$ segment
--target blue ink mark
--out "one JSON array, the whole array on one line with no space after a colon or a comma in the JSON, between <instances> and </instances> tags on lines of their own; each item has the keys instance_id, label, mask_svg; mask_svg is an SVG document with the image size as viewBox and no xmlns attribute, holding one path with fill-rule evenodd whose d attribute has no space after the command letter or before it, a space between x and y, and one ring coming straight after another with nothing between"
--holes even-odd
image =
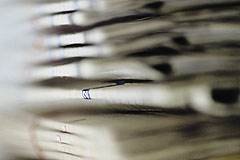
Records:
<instances>
[{"instance_id":1,"label":"blue ink mark","mask_svg":"<svg viewBox=\"0 0 240 160\"><path fill-rule=\"evenodd\" d=\"M89 89L85 89L83 90L82 91L82 95L84 99L90 100L91 99L89 91L91 91Z\"/></svg>"}]
</instances>

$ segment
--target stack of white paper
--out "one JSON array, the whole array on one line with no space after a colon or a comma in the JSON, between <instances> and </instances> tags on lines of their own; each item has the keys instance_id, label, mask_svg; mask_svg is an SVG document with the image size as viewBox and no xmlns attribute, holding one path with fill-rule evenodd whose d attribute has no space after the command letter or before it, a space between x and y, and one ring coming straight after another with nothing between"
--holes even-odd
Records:
<instances>
[{"instance_id":1,"label":"stack of white paper","mask_svg":"<svg viewBox=\"0 0 240 160\"><path fill-rule=\"evenodd\" d=\"M240 58L239 54L240 30L239 16L240 12L240 4L239 0L91 0L49 0L21 1L13 0L1 4L5 19L15 23L4 23L0 29L7 38L0 38L4 47L1 63L1 74L0 87L1 91L0 110L5 110L4 114L0 114L1 136L1 143L6 153L16 158L64 160L68 159L85 160L178 160L209 159L234 154L240 151L240 137L238 124L240 112ZM21 4L25 14L15 14L21 11L12 7ZM18 29L10 34L14 28Z\"/></svg>"}]
</instances>

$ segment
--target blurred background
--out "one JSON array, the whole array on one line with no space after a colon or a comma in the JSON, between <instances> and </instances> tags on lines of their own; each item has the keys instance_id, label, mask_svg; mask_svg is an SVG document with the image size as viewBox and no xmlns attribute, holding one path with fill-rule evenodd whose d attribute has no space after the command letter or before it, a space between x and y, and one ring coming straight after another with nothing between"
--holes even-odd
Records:
<instances>
[{"instance_id":1,"label":"blurred background","mask_svg":"<svg viewBox=\"0 0 240 160\"><path fill-rule=\"evenodd\" d=\"M77 0L41 1L1 0L0 5L0 122L1 131L0 159L56 159L60 160L71 159L118 160L154 160L158 159L169 160L179 159L186 160L200 159L205 160L239 159L240 145L239 119L240 111L239 99L240 67L239 45L240 39L240 0L230 0L201 1L193 0L112 0Z\"/></svg>"}]
</instances>

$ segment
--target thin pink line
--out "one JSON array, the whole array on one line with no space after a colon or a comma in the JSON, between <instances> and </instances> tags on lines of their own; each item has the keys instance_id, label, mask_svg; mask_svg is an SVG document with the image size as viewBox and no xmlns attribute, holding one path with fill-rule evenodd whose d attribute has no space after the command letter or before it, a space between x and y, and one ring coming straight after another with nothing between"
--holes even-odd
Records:
<instances>
[{"instance_id":1,"label":"thin pink line","mask_svg":"<svg viewBox=\"0 0 240 160\"><path fill-rule=\"evenodd\" d=\"M37 127L38 127L39 123L38 125L38 119L35 117L34 117L31 122L30 124L29 131L30 139L32 146L36 153L37 157L41 160L45 160L44 155L43 157L43 152L39 145L38 145L35 132Z\"/></svg>"}]
</instances>

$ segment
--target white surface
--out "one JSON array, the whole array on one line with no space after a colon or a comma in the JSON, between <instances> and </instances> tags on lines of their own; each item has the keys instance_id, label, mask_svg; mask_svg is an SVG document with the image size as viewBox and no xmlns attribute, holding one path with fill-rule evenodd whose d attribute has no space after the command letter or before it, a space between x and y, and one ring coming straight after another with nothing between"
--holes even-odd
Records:
<instances>
[{"instance_id":1,"label":"white surface","mask_svg":"<svg viewBox=\"0 0 240 160\"><path fill-rule=\"evenodd\" d=\"M9 109L10 106L6 105L6 102L13 101L14 95L17 89L16 88L21 80L21 74L20 69L27 60L27 54L26 47L31 46L30 42L31 36L31 30L29 20L30 15L31 11L31 7L26 5L22 3L14 3L11 1L9 1L1 0L0 5L1 8L0 13L0 23L1 21L0 30L0 88L1 90L0 95L1 99L0 100L0 112L4 109Z\"/></svg>"}]
</instances>

